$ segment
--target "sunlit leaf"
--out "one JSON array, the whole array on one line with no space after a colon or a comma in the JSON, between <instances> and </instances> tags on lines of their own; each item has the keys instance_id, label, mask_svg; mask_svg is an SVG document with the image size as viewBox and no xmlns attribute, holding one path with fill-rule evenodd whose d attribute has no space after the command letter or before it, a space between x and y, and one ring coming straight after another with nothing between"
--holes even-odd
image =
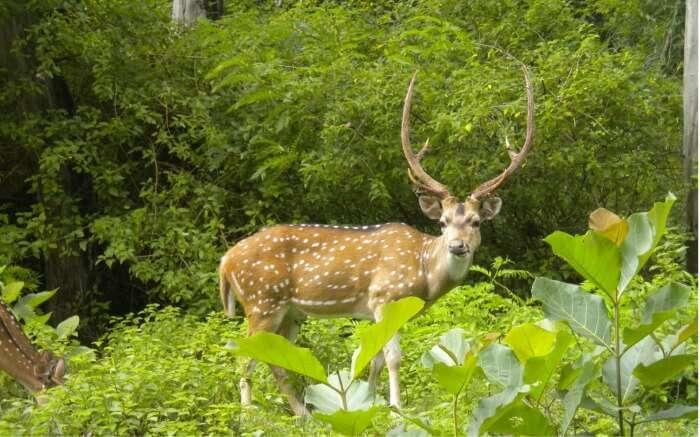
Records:
<instances>
[{"instance_id":1,"label":"sunlit leaf","mask_svg":"<svg viewBox=\"0 0 700 437\"><path fill-rule=\"evenodd\" d=\"M411 296L402 299L398 301L387 304L383 307L382 320L369 327L362 335L360 339L360 345L353 355L351 371L353 378L357 378L371 360L398 331L403 325L422 309L424 305L424 301L416 297Z\"/></svg>"},{"instance_id":2,"label":"sunlit leaf","mask_svg":"<svg viewBox=\"0 0 700 437\"><path fill-rule=\"evenodd\" d=\"M354 436L359 435L368 427L371 425L372 420L377 413L383 408L376 406L366 410L359 410L351 411L339 410L331 414L317 413L313 413L313 417L323 422L330 424L333 430L344 435Z\"/></svg>"},{"instance_id":3,"label":"sunlit leaf","mask_svg":"<svg viewBox=\"0 0 700 437\"><path fill-rule=\"evenodd\" d=\"M24 286L24 282L20 281L14 281L16 282L11 282L5 285L2 290L2 299L5 303L10 304L14 302L20 297L21 291Z\"/></svg>"},{"instance_id":4,"label":"sunlit leaf","mask_svg":"<svg viewBox=\"0 0 700 437\"><path fill-rule=\"evenodd\" d=\"M19 299L18 304L25 305L31 309L35 309L35 308L49 299L58 291L56 290L53 290L36 293L31 293L26 295Z\"/></svg>"},{"instance_id":5,"label":"sunlit leaf","mask_svg":"<svg viewBox=\"0 0 700 437\"><path fill-rule=\"evenodd\" d=\"M469 383L477 367L477 359L472 353L467 354L463 364L455 366L450 366L441 362L435 363L432 369L432 373L440 385L453 395L460 393Z\"/></svg>"},{"instance_id":6,"label":"sunlit leaf","mask_svg":"<svg viewBox=\"0 0 700 437\"><path fill-rule=\"evenodd\" d=\"M563 259L585 279L590 281L606 293L614 300L616 300L616 292L620 274L621 255L619 250L612 241L591 231L582 236L572 236L563 232L557 231L547 236L544 241L550 245L554 253Z\"/></svg>"},{"instance_id":7,"label":"sunlit leaf","mask_svg":"<svg viewBox=\"0 0 700 437\"><path fill-rule=\"evenodd\" d=\"M367 382L360 380L352 380L347 370L343 370L328 376L328 385L324 384L320 384L312 385L306 388L305 397L305 403L313 405L320 413L332 413L340 409L353 410L366 410L376 405L382 405L384 402L382 398L373 395ZM345 392L345 405L343 399L338 391Z\"/></svg>"},{"instance_id":8,"label":"sunlit leaf","mask_svg":"<svg viewBox=\"0 0 700 437\"><path fill-rule=\"evenodd\" d=\"M465 331L460 328L454 328L441 336L438 345L434 346L423 354L421 358L421 363L426 367L431 368L435 363L440 362L450 366L463 364L466 353L471 350L472 340L464 337Z\"/></svg>"},{"instance_id":9,"label":"sunlit leaf","mask_svg":"<svg viewBox=\"0 0 700 437\"><path fill-rule=\"evenodd\" d=\"M309 349L299 347L295 346L284 337L279 335L267 332L259 332L250 337L238 340L236 346L233 350L236 354L245 356L276 366L280 367L325 383L327 380L324 369L322 365Z\"/></svg>"},{"instance_id":10,"label":"sunlit leaf","mask_svg":"<svg viewBox=\"0 0 700 437\"><path fill-rule=\"evenodd\" d=\"M56 329L59 339L63 339L68 337L73 334L76 330L79 324L79 316L75 315L75 316L70 317L59 323Z\"/></svg>"},{"instance_id":11,"label":"sunlit leaf","mask_svg":"<svg viewBox=\"0 0 700 437\"><path fill-rule=\"evenodd\" d=\"M530 357L525 364L524 373L524 383L531 385L530 394L534 399L539 400L543 394L549 383L555 375L557 367L571 345L574 341L573 336L566 330L563 329L556 332L556 337L554 345L549 353L541 356Z\"/></svg>"},{"instance_id":12,"label":"sunlit leaf","mask_svg":"<svg viewBox=\"0 0 700 437\"><path fill-rule=\"evenodd\" d=\"M552 351L556 340L556 334L540 327L532 323L527 323L512 328L502 341L509 346L523 365L529 359L533 357L540 357L546 355Z\"/></svg>"}]
</instances>

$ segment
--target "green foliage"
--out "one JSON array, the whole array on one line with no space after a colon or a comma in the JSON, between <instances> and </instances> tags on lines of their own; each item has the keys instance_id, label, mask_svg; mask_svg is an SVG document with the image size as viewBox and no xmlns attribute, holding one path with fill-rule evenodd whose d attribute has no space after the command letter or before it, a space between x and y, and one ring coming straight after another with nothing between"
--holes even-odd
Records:
<instances>
[{"instance_id":1,"label":"green foliage","mask_svg":"<svg viewBox=\"0 0 700 437\"><path fill-rule=\"evenodd\" d=\"M537 144L523 169L501 190L507 206L497 221L484 226L485 250L505 255L534 270L553 270L540 239L554 228L575 231L579 215L600 205L633 211L670 189L681 193L681 157L676 153L681 133L678 33L666 33L682 25L682 8L637 2L637 8L615 0L577 3L539 1L513 2L431 0L415 3L299 2L279 8L244 2L227 5L227 16L215 22L202 21L186 32L170 24L170 6L162 2L99 1L33 2L25 11L13 0L3 23L21 23L23 31L7 43L14 48L0 74L5 85L0 93L0 149L16 165L3 188L3 203L0 207L0 263L41 264L52 256L79 256L90 263L93 301L117 300L111 284L128 282L129 293L147 293L146 299L177 303L202 313L214 307L217 257L237 238L266 224L284 222L366 223L399 220L426 227L407 182L398 141L400 108L408 77L419 68L413 129L415 139L430 137L435 145L424 161L429 171L461 195L499 171L508 159L501 146L504 137L521 138L525 120L523 86L517 65L504 51L532 67L537 101ZM562 182L551 191L551 180Z\"/></svg>"},{"instance_id":2,"label":"green foliage","mask_svg":"<svg viewBox=\"0 0 700 437\"><path fill-rule=\"evenodd\" d=\"M602 364L602 379L610 390L609 394L617 400L612 410L604 406L607 401L594 403L595 407L618 419L618 434L625 435L627 423L632 435L638 422L637 416L646 406L640 405L648 393L639 387L640 382L650 388L678 378L691 365L696 364L696 356L682 353L682 349L675 349L692 335L692 323L680 332L688 332L659 340L657 330L666 321L670 319L687 303L690 292L688 287L674 282L668 283L647 295L645 308L637 328L624 327L626 322L621 315L623 294L651 256L666 231L666 221L676 197L669 194L664 202L656 202L650 211L631 215L625 222L628 232L622 241L617 241L614 234L604 229L591 230L584 236L573 237L563 233L556 233L547 238L555 253L563 258L585 279L613 305L613 315L611 320L604 299L576 285L538 277L533 285L533 296L543 302L545 314L549 319L564 320L577 334L587 337L609 352L607 359ZM584 386L574 383L572 390L576 390L565 401L566 417L560 428L563 433L567 428L577 404L581 402L584 387L597 373L586 361L579 375L585 375ZM678 408L685 411L686 406L676 404ZM645 421L650 421L654 414L646 416Z\"/></svg>"}]
</instances>

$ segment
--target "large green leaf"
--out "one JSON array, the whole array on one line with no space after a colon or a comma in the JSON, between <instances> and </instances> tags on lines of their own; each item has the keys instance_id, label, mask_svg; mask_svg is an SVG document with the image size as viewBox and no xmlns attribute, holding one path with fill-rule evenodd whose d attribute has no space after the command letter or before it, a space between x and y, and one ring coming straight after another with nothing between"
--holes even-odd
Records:
<instances>
[{"instance_id":1,"label":"large green leaf","mask_svg":"<svg viewBox=\"0 0 700 437\"><path fill-rule=\"evenodd\" d=\"M647 336L639 342L628 349L622 356L620 360L621 378L621 391L623 402L627 400L633 396L639 382L638 378L633 373L634 369L641 364L649 365L661 357L662 354L657 345L651 337ZM616 363L615 357L611 356L604 364L603 369L603 379L613 392L617 394L617 386Z\"/></svg>"},{"instance_id":2,"label":"large green leaf","mask_svg":"<svg viewBox=\"0 0 700 437\"><path fill-rule=\"evenodd\" d=\"M590 357L584 357L580 366L576 367L580 370L577 374L578 375L570 386L563 399L564 413L560 423L559 433L564 436L580 404L585 393L586 389L589 384L600 376L601 370L600 366L593 361Z\"/></svg>"},{"instance_id":3,"label":"large green leaf","mask_svg":"<svg viewBox=\"0 0 700 437\"><path fill-rule=\"evenodd\" d=\"M635 328L625 328L623 332L624 343L629 347L633 345L652 332L665 321L671 318L677 309L681 308L687 303L690 290L687 286L674 282L666 285L647 297L644 311L642 317L641 324Z\"/></svg>"},{"instance_id":4,"label":"large green leaf","mask_svg":"<svg viewBox=\"0 0 700 437\"><path fill-rule=\"evenodd\" d=\"M521 400L510 405L497 420L490 425L482 426L480 431L492 434L524 436L539 436L556 435L555 429L540 410L531 406L525 405Z\"/></svg>"},{"instance_id":5,"label":"large green leaf","mask_svg":"<svg viewBox=\"0 0 700 437\"><path fill-rule=\"evenodd\" d=\"M651 421L670 420L685 417L693 419L693 418L697 418L698 410L698 406L676 404L669 409L658 411L638 421L638 423L642 423Z\"/></svg>"},{"instance_id":6,"label":"large green leaf","mask_svg":"<svg viewBox=\"0 0 700 437\"><path fill-rule=\"evenodd\" d=\"M56 331L60 340L68 337L73 334L76 330L79 324L79 316L75 315L66 319L58 324L56 328Z\"/></svg>"},{"instance_id":7,"label":"large green leaf","mask_svg":"<svg viewBox=\"0 0 700 437\"><path fill-rule=\"evenodd\" d=\"M432 369L433 375L440 385L453 395L459 394L470 381L477 367L477 358L472 354L467 354L463 364L456 366L450 366L441 362L435 363Z\"/></svg>"},{"instance_id":8,"label":"large green leaf","mask_svg":"<svg viewBox=\"0 0 700 437\"><path fill-rule=\"evenodd\" d=\"M658 202L647 212L633 214L629 218L629 231L620 248L621 258L621 272L617 286L618 294L622 294L633 278L642 268L666 231L666 223L670 210L676 199L674 195L669 193L664 202Z\"/></svg>"},{"instance_id":9,"label":"large green leaf","mask_svg":"<svg viewBox=\"0 0 700 437\"><path fill-rule=\"evenodd\" d=\"M7 284L2 288L2 292L1 296L3 301L8 304L12 304L14 302L20 297L21 291L24 286L24 282L20 281L14 281L16 282L11 282Z\"/></svg>"},{"instance_id":10,"label":"large green leaf","mask_svg":"<svg viewBox=\"0 0 700 437\"><path fill-rule=\"evenodd\" d=\"M357 410L353 411L339 410L331 414L317 413L312 413L315 418L331 425L333 430L344 435L354 436L359 435L371 424L372 420L377 413L381 411L382 407L377 406L364 410Z\"/></svg>"},{"instance_id":11,"label":"large green leaf","mask_svg":"<svg viewBox=\"0 0 700 437\"><path fill-rule=\"evenodd\" d=\"M324 384L318 384L307 387L305 394L305 403L313 405L320 413L333 413L338 410L342 409L351 410L366 410L374 406L384 404L384 400L380 397L374 396L367 382L360 380L352 380L350 373L346 370L329 375L328 380L328 385ZM345 405L339 392L345 392Z\"/></svg>"},{"instance_id":12,"label":"large green leaf","mask_svg":"<svg viewBox=\"0 0 700 437\"><path fill-rule=\"evenodd\" d=\"M485 348L479 353L478 360L478 365L483 371L488 380L501 386L506 387L519 387L523 385L523 367L513 354L510 348L502 344L494 343Z\"/></svg>"},{"instance_id":13,"label":"large green leaf","mask_svg":"<svg viewBox=\"0 0 700 437\"><path fill-rule=\"evenodd\" d=\"M265 332L259 332L250 337L238 340L236 346L233 350L236 354L245 356L276 366L286 369L324 383L327 381L324 368L318 360L309 349L298 347L294 345L285 338L276 334Z\"/></svg>"},{"instance_id":14,"label":"large green leaf","mask_svg":"<svg viewBox=\"0 0 700 437\"><path fill-rule=\"evenodd\" d=\"M524 373L524 383L531 385L530 395L538 401L543 394L546 387L555 374L557 367L571 345L574 341L573 335L566 330L562 329L556 332L556 337L554 345L550 352L546 355L529 358L525 364Z\"/></svg>"},{"instance_id":15,"label":"large green leaf","mask_svg":"<svg viewBox=\"0 0 700 437\"><path fill-rule=\"evenodd\" d=\"M549 354L553 349L556 339L556 334L538 326L532 323L525 323L511 329L505 337L503 341L505 344L509 345L521 363L525 364L527 360L533 357L540 357Z\"/></svg>"},{"instance_id":16,"label":"large green leaf","mask_svg":"<svg viewBox=\"0 0 700 437\"><path fill-rule=\"evenodd\" d=\"M35 309L35 308L49 299L58 291L56 290L53 290L36 293L31 293L26 295L19 299L17 305L25 305L31 309Z\"/></svg>"},{"instance_id":17,"label":"large green leaf","mask_svg":"<svg viewBox=\"0 0 700 437\"><path fill-rule=\"evenodd\" d=\"M553 320L563 320L576 332L591 339L598 344L609 348L611 324L606 307L601 297L587 292L580 287L575 285L557 281L542 277L537 277L532 286L532 296L542 302L546 318Z\"/></svg>"},{"instance_id":18,"label":"large green leaf","mask_svg":"<svg viewBox=\"0 0 700 437\"><path fill-rule=\"evenodd\" d=\"M620 274L621 257L619 248L609 239L593 231L588 232L582 236L573 236L557 230L544 239L551 246L554 253L564 259L575 270L585 278L597 286L615 300Z\"/></svg>"},{"instance_id":19,"label":"large green leaf","mask_svg":"<svg viewBox=\"0 0 700 437\"><path fill-rule=\"evenodd\" d=\"M382 312L382 319L364 332L360 339L360 345L353 355L351 371L353 378L357 378L371 360L398 331L403 325L422 309L424 305L424 301L416 297L411 296L385 305Z\"/></svg>"},{"instance_id":20,"label":"large green leaf","mask_svg":"<svg viewBox=\"0 0 700 437\"><path fill-rule=\"evenodd\" d=\"M675 378L687 367L696 361L696 355L683 354L685 355L675 355L663 358L648 365L640 364L633 371L633 375L637 378L646 386L653 387Z\"/></svg>"},{"instance_id":21,"label":"large green leaf","mask_svg":"<svg viewBox=\"0 0 700 437\"><path fill-rule=\"evenodd\" d=\"M456 364L462 365L466 354L471 350L472 340L464 337L465 331L460 328L454 328L441 336L438 344L422 355L421 362L426 368L432 368L434 364L440 362L451 367Z\"/></svg>"}]
</instances>

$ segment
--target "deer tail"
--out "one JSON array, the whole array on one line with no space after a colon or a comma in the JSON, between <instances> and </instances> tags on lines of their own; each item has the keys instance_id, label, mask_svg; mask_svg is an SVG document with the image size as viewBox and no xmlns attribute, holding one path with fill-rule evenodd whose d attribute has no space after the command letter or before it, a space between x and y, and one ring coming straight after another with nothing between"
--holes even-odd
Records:
<instances>
[{"instance_id":1,"label":"deer tail","mask_svg":"<svg viewBox=\"0 0 700 437\"><path fill-rule=\"evenodd\" d=\"M231 278L228 278L227 271L224 267L224 258L219 268L219 286L220 296L225 314L231 318L235 316L236 308L236 302L235 295L232 291L232 284L229 279L236 280L233 276L233 270L230 270Z\"/></svg>"}]
</instances>

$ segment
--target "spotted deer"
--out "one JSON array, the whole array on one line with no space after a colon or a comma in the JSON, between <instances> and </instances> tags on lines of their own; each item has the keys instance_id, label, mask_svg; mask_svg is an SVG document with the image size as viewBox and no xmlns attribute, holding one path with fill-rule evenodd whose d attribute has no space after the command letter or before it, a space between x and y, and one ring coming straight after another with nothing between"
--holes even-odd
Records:
<instances>
[{"instance_id":1,"label":"spotted deer","mask_svg":"<svg viewBox=\"0 0 700 437\"><path fill-rule=\"evenodd\" d=\"M481 241L480 224L495 217L501 209L501 199L490 195L522 164L531 147L534 133L534 97L527 69L523 66L527 96L527 126L524 144L519 152L514 152L506 138L506 145L511 161L505 170L496 177L480 185L463 201L451 195L446 186L431 177L422 167L420 162L428 147L427 141L418 154L414 153L409 140L409 116L416 75L410 81L404 103L401 130L402 149L409 166L409 175L416 188L420 207L428 218L439 221L442 231L439 237L427 235L402 222L364 226L349 226L302 224L279 225L266 228L240 241L222 257L219 269L221 297L226 314L233 317L236 300L242 304L248 321L248 335L263 331L277 333L293 341L303 320L308 316L325 317L349 317L379 321L383 305L407 296L416 296L424 300L427 307L463 281ZM397 334L373 360L370 366L369 383L373 388L386 361L389 370L390 404L400 407L399 365L401 353ZM284 369L272 367L272 371L282 392L286 395L295 414L306 414L305 408L288 383ZM241 404L251 404L251 378L256 362L249 359L240 382Z\"/></svg>"},{"instance_id":2,"label":"spotted deer","mask_svg":"<svg viewBox=\"0 0 700 437\"><path fill-rule=\"evenodd\" d=\"M24 333L19 323L4 303L0 301L0 369L6 372L21 383L25 388L34 393L38 392L46 388L63 384L63 379L65 367L63 358L55 359L50 351L39 353Z\"/></svg>"}]
</instances>

